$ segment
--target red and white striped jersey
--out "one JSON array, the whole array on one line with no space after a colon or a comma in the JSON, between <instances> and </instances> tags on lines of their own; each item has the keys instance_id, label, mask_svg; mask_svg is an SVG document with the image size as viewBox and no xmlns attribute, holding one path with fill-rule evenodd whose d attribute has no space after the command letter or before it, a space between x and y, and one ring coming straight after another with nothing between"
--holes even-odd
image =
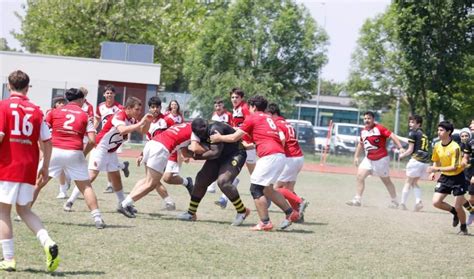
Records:
<instances>
[{"instance_id":1,"label":"red and white striped jersey","mask_svg":"<svg viewBox=\"0 0 474 279\"><path fill-rule=\"evenodd\" d=\"M134 124L138 122L133 118L129 118L124 111L120 111L112 117L109 118L98 135L96 140L97 144L96 148L101 149L108 152L114 152L118 149L125 139L119 132L117 128L122 125L127 126Z\"/></svg>"}]
</instances>

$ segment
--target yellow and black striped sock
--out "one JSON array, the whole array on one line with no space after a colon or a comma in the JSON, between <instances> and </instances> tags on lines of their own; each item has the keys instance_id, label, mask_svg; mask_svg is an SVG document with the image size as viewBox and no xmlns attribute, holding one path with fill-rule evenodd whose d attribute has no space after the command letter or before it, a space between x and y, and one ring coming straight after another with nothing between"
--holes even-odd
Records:
<instances>
[{"instance_id":1,"label":"yellow and black striped sock","mask_svg":"<svg viewBox=\"0 0 474 279\"><path fill-rule=\"evenodd\" d=\"M234 200L231 200L231 201L235 208L238 213L245 213L246 211L246 209L240 197L241 196L237 196Z\"/></svg>"},{"instance_id":2,"label":"yellow and black striped sock","mask_svg":"<svg viewBox=\"0 0 474 279\"><path fill-rule=\"evenodd\" d=\"M474 213L474 207L468 202L470 201L466 201L463 205L466 210L471 213Z\"/></svg>"},{"instance_id":3,"label":"yellow and black striped sock","mask_svg":"<svg viewBox=\"0 0 474 279\"><path fill-rule=\"evenodd\" d=\"M188 212L189 214L194 215L196 214L199 204L202 199L203 198L194 197L196 196L191 196L190 205L189 203Z\"/></svg>"}]
</instances>

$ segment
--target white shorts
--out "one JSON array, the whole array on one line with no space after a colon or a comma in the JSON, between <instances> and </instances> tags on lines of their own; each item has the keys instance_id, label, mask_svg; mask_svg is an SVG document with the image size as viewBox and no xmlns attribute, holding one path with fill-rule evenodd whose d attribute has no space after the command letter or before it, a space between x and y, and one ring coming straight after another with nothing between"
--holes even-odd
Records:
<instances>
[{"instance_id":1,"label":"white shorts","mask_svg":"<svg viewBox=\"0 0 474 279\"><path fill-rule=\"evenodd\" d=\"M84 156L83 151L77 150L66 150L58 148L53 148L52 153L49 169L49 176L55 178L59 177L63 169L65 173L72 180L83 181L89 180L89 176L88 172L87 163Z\"/></svg>"},{"instance_id":2,"label":"white shorts","mask_svg":"<svg viewBox=\"0 0 474 279\"><path fill-rule=\"evenodd\" d=\"M373 176L385 177L389 177L389 170L390 160L389 155L378 160L371 160L366 157L363 160L359 166L359 169L363 169L370 170Z\"/></svg>"},{"instance_id":3,"label":"white shorts","mask_svg":"<svg viewBox=\"0 0 474 279\"><path fill-rule=\"evenodd\" d=\"M143 163L148 167L162 174L163 174L167 165L168 159L170 154L166 147L159 142L152 140L147 142L144 148L143 153Z\"/></svg>"},{"instance_id":4,"label":"white shorts","mask_svg":"<svg viewBox=\"0 0 474 279\"><path fill-rule=\"evenodd\" d=\"M411 158L407 164L406 167L406 176L409 177L416 177L420 178L425 179L427 178L429 174L426 171L430 164L426 163L420 162L412 158Z\"/></svg>"},{"instance_id":5,"label":"white shorts","mask_svg":"<svg viewBox=\"0 0 474 279\"><path fill-rule=\"evenodd\" d=\"M180 168L181 164L177 162L169 160L168 160L166 165L165 172L167 172L177 174L180 172Z\"/></svg>"},{"instance_id":6,"label":"white shorts","mask_svg":"<svg viewBox=\"0 0 474 279\"><path fill-rule=\"evenodd\" d=\"M286 157L283 153L278 153L259 158L256 163L256 166L251 176L251 183L263 186L270 186L276 182L280 174L283 170L285 166L286 161Z\"/></svg>"},{"instance_id":7,"label":"white shorts","mask_svg":"<svg viewBox=\"0 0 474 279\"><path fill-rule=\"evenodd\" d=\"M304 162L304 157L302 156L300 157L287 157L285 166L283 170L279 176L277 181L286 182L295 182L297 177L303 166Z\"/></svg>"},{"instance_id":8,"label":"white shorts","mask_svg":"<svg viewBox=\"0 0 474 279\"><path fill-rule=\"evenodd\" d=\"M119 163L117 152L112 152L110 153L106 151L100 149L94 148L91 152L89 160L88 170L92 170L110 172L119 171L120 161Z\"/></svg>"},{"instance_id":9,"label":"white shorts","mask_svg":"<svg viewBox=\"0 0 474 279\"><path fill-rule=\"evenodd\" d=\"M256 149L249 149L251 150L246 150L247 157L246 159L246 163L251 164L256 164L257 160Z\"/></svg>"},{"instance_id":10,"label":"white shorts","mask_svg":"<svg viewBox=\"0 0 474 279\"><path fill-rule=\"evenodd\" d=\"M12 182L6 181L0 181L0 203L3 203L12 205L16 204L21 206L25 206L33 200L35 186L27 183Z\"/></svg>"}]
</instances>

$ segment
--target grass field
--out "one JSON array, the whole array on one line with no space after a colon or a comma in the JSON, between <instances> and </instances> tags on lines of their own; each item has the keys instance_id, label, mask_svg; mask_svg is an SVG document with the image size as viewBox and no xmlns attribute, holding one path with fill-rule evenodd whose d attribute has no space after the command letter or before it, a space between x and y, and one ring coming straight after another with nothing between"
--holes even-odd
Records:
<instances>
[{"instance_id":1,"label":"grass field","mask_svg":"<svg viewBox=\"0 0 474 279\"><path fill-rule=\"evenodd\" d=\"M234 208L219 209L212 203L220 194L206 194L198 211L198 221L192 223L175 220L175 215L187 209L188 195L184 187L169 186L168 190L177 203L177 212L162 211L162 202L154 192L136 204L139 213L136 219L128 219L115 212L116 199L114 194L102 194L106 181L102 174L95 185L107 227L104 231L93 228L92 220L83 201L79 199L74 206L75 212L67 213L62 211L62 200L56 200L57 185L51 182L40 197L35 210L42 218L50 234L60 246L62 261L55 275L60 277L145 278L170 277L360 277L474 277L473 255L474 237L456 235L458 228L451 228L451 215L433 208L430 203L433 186L432 182L423 182L425 209L420 213L388 209L388 194L378 178L369 178L362 208L352 208L343 203L354 195L354 176L302 172L297 185L297 192L311 202L306 213L306 224L293 224L293 230L288 232L253 232L248 229L258 221L257 214L254 210L241 228L229 226L235 215ZM17 266L18 272L14 273L0 273L0 278L22 278L45 277L42 251L34 235L22 223L14 222ZM246 205L254 209L254 205L248 191L248 175L245 169L241 175L240 192ZM143 173L143 169L132 168L132 176L124 180L126 191L130 190ZM195 176L200 164L184 165L183 175ZM285 216L272 205L270 217L277 225ZM399 193L403 181L394 180ZM414 201L410 199L408 204L412 209Z\"/></svg>"}]
</instances>

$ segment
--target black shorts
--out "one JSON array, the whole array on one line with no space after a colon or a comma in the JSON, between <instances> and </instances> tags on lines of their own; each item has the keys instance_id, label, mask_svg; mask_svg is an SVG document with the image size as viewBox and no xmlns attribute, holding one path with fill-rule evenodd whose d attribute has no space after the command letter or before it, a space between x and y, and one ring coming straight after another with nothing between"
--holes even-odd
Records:
<instances>
[{"instance_id":1,"label":"black shorts","mask_svg":"<svg viewBox=\"0 0 474 279\"><path fill-rule=\"evenodd\" d=\"M463 195L467 192L468 184L465 178L465 176L463 172L460 173L460 174L452 176L441 175L436 186L435 187L435 192L438 193L447 194L451 194L454 196L459 196Z\"/></svg>"},{"instance_id":2,"label":"black shorts","mask_svg":"<svg viewBox=\"0 0 474 279\"><path fill-rule=\"evenodd\" d=\"M469 195L473 195L474 197L474 184L469 184L468 189L468 193Z\"/></svg>"},{"instance_id":3,"label":"black shorts","mask_svg":"<svg viewBox=\"0 0 474 279\"><path fill-rule=\"evenodd\" d=\"M236 168L240 172L246 161L247 155L246 151L244 150L240 150L239 148L239 150L229 156L227 156L223 158L216 159L217 162L222 166L224 165L229 167Z\"/></svg>"}]
</instances>

